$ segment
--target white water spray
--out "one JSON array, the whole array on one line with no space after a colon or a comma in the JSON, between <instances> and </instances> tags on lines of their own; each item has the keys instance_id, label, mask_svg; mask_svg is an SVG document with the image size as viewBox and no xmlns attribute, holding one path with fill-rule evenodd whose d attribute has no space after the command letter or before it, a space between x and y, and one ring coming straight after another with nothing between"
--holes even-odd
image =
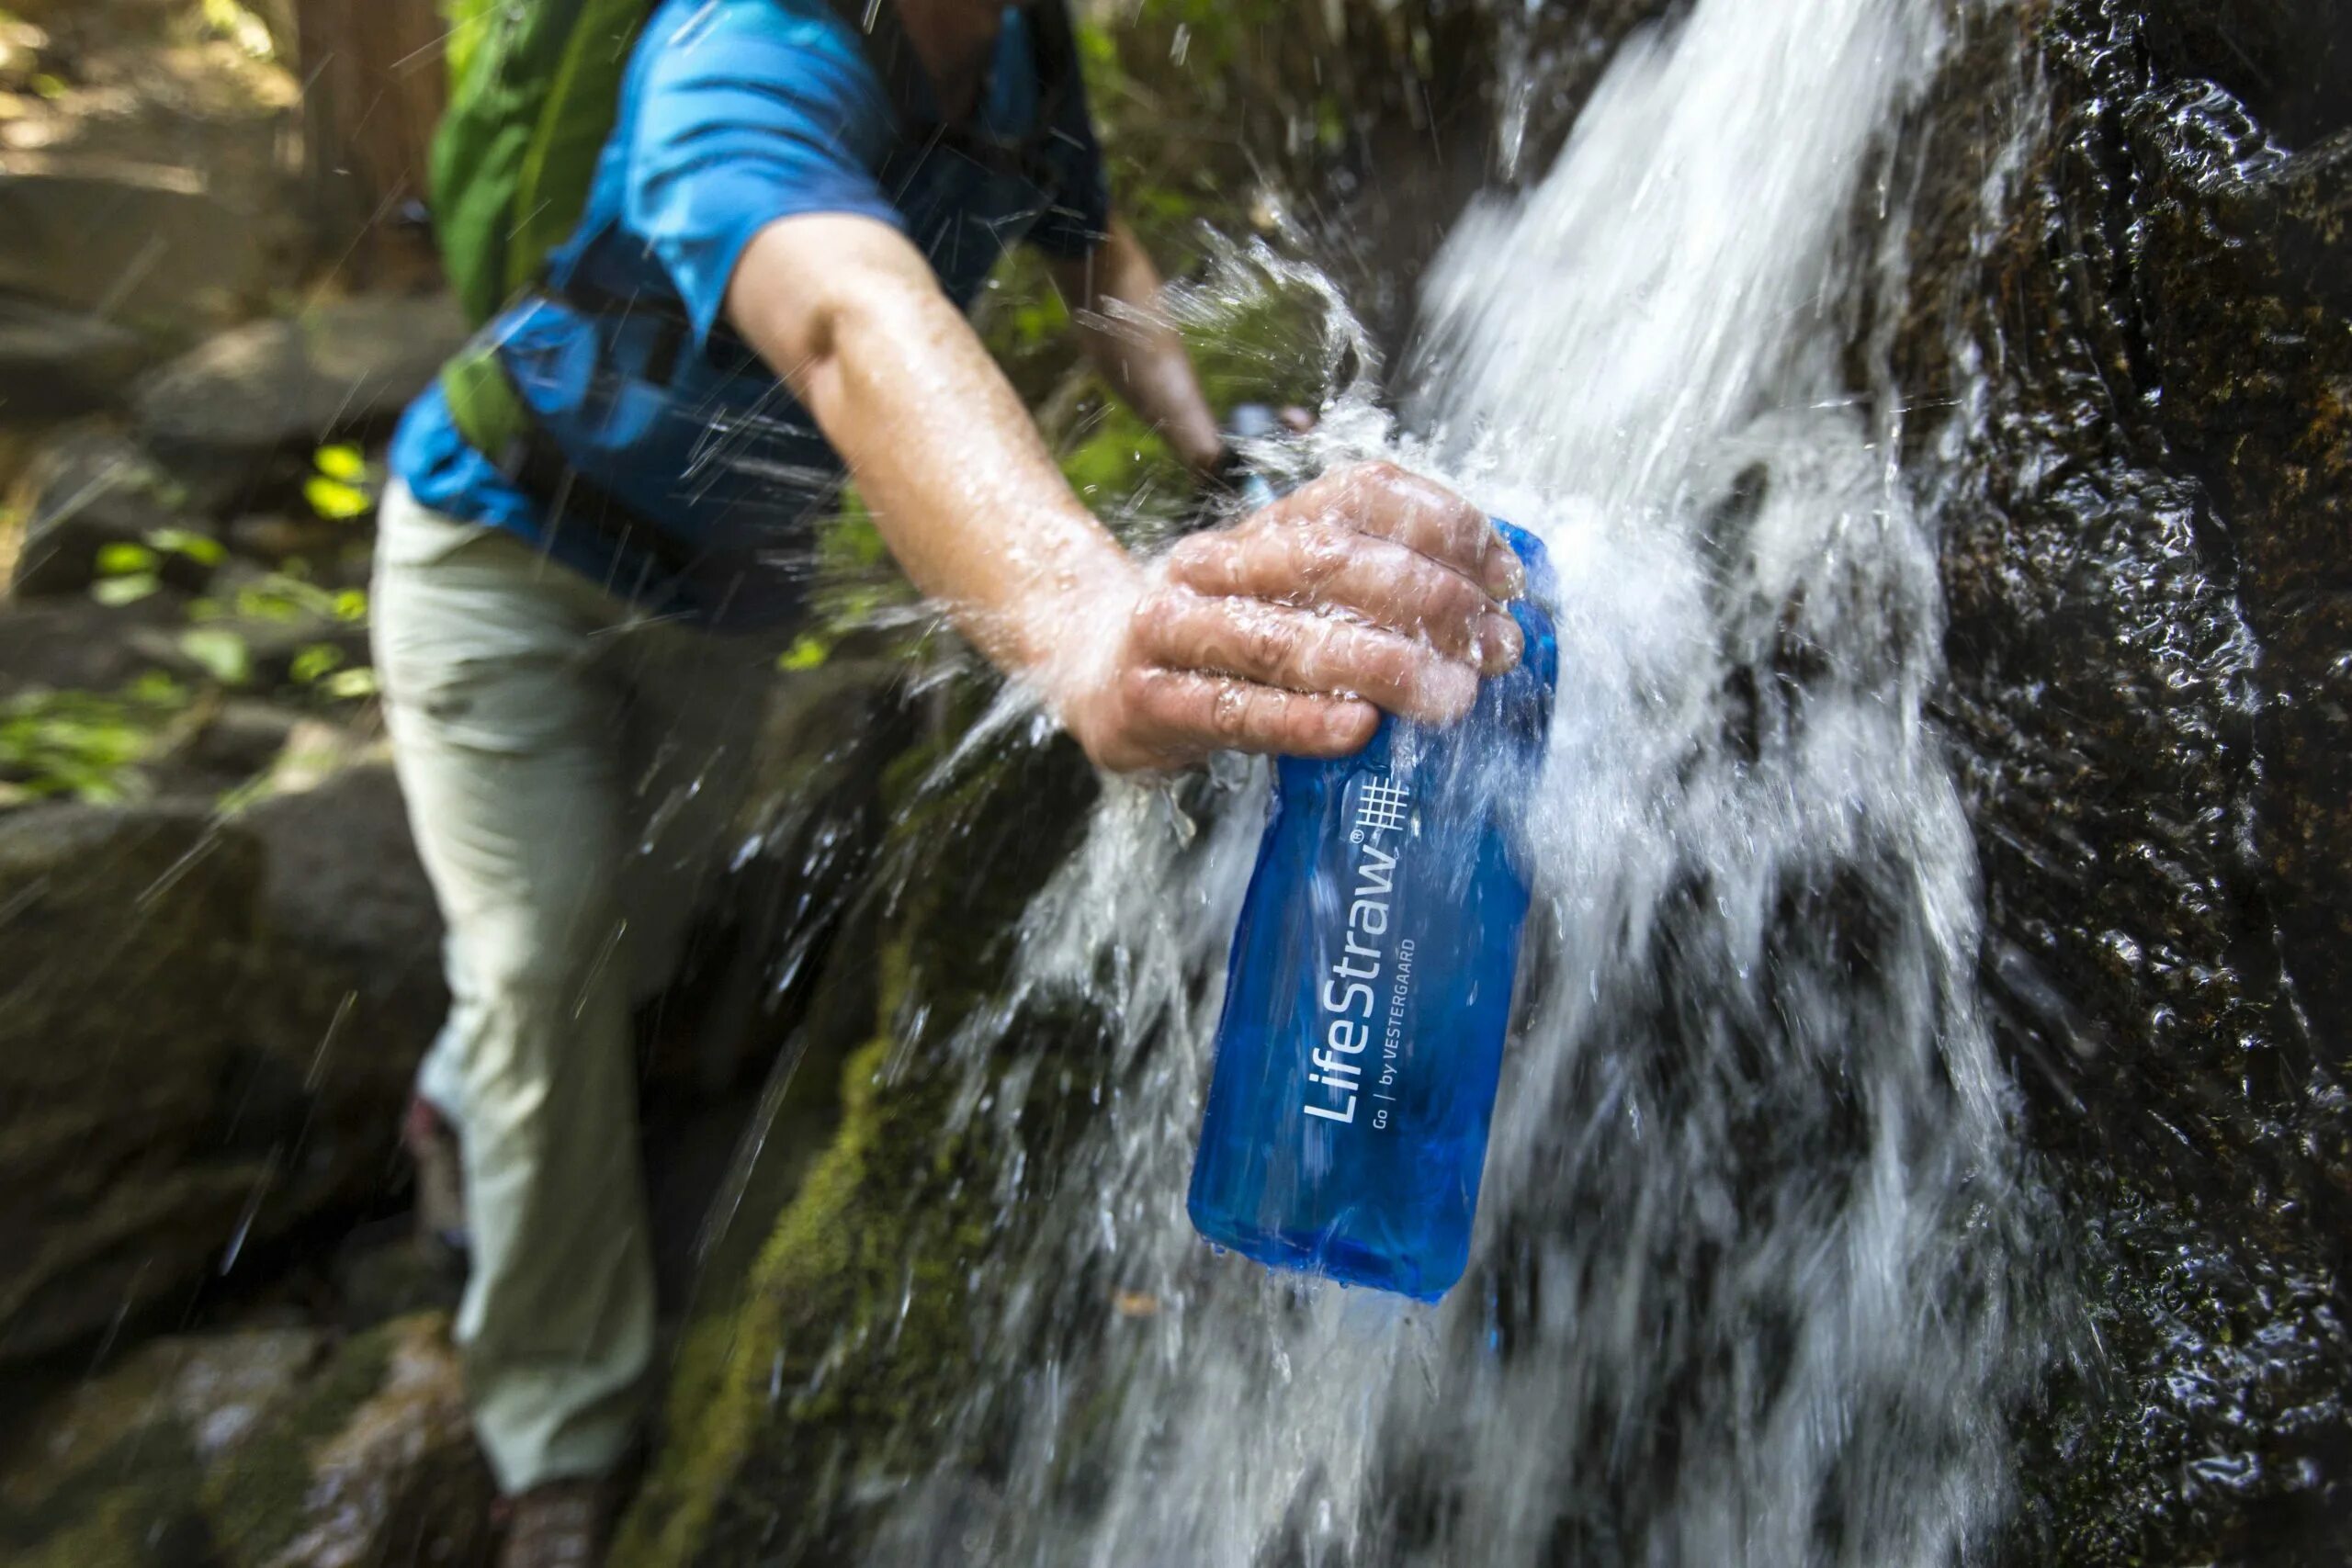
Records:
<instances>
[{"instance_id":1,"label":"white water spray","mask_svg":"<svg viewBox=\"0 0 2352 1568\"><path fill-rule=\"evenodd\" d=\"M1259 1563L1951 1565L1984 1537L2004 1505L2005 1405L2036 1359L2031 1330L2007 1315L2018 1210L2005 1084L1973 1006L1977 906L1970 837L1921 705L1940 672L1936 559L1893 451L1897 399L1849 353L1873 336L1852 301L1902 298L1897 220L1879 186L1894 125L1942 49L1947 0L1699 0L1680 24L1627 44L1542 185L1465 219L1431 275L1403 438L1357 393L1324 422L1324 457L1387 446L1545 537L1563 578L1559 716L1538 813L1544 854L1472 1272L1433 1312L1275 1277L1198 1244L1182 1206L1216 1011L1197 979L1218 971L1256 840L1258 773L1231 767L1205 829L1193 832L1161 795L1114 789L1081 849L1032 910L1010 994L958 1041L975 1085L1023 1072L1012 1021L1039 990L1082 992L1114 1023L1114 1093L1005 1279L962 1433L1009 1441L999 1484L945 1470L902 1499L872 1559L1250 1568ZM1020 1094L974 1092L968 1114L1016 1115Z\"/></svg>"}]
</instances>

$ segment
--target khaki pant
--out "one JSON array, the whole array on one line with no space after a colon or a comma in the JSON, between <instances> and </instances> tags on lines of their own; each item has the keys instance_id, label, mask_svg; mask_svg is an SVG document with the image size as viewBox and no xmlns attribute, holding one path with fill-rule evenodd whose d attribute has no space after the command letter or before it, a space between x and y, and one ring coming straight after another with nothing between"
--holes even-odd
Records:
<instances>
[{"instance_id":1,"label":"khaki pant","mask_svg":"<svg viewBox=\"0 0 2352 1568\"><path fill-rule=\"evenodd\" d=\"M451 1014L419 1073L419 1089L456 1123L463 1154L473 1265L457 1325L478 1433L504 1491L609 1469L629 1442L656 1329L646 1206L638 1156L632 1012L673 970L697 891L721 864L728 824L741 793L773 654L760 644L651 621L514 536L433 513L395 484L381 509L372 600L376 658L409 819L445 918Z\"/></svg>"}]
</instances>

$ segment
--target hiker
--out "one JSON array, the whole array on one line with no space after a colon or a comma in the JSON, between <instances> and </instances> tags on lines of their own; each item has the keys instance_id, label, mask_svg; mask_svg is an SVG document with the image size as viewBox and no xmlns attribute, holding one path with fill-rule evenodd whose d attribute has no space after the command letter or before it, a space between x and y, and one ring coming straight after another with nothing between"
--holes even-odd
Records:
<instances>
[{"instance_id":1,"label":"hiker","mask_svg":"<svg viewBox=\"0 0 2352 1568\"><path fill-rule=\"evenodd\" d=\"M654 1342L655 1309L636 1134L630 1010L662 984L741 786L779 642L799 613L815 525L852 477L901 568L1008 676L1029 686L1099 765L1118 771L1182 767L1217 749L1342 756L1366 743L1381 709L1446 721L1518 655L1518 634L1496 600L1517 587L1518 564L1477 512L1437 486L1379 464L1331 473L1229 528L1192 536L1154 563L1128 558L1072 492L963 313L1006 247L1023 239L1046 253L1093 366L1204 480L1230 463L1144 250L1113 213L1061 0L1002 7L989 0L663 0L624 51L615 0L582 0L479 45L436 150L435 215L460 292L494 319L401 422L379 528L373 631L399 775L447 929L448 1021L424 1065L406 1133L424 1194L463 1226L471 1269L457 1325L475 1422L509 1512L508 1563L595 1562ZM495 118L521 101L556 133L516 137ZM605 32L553 40L529 32L556 14ZM488 50L503 51L504 96L476 88ZM598 104L576 91L606 57L620 72Z\"/></svg>"}]
</instances>

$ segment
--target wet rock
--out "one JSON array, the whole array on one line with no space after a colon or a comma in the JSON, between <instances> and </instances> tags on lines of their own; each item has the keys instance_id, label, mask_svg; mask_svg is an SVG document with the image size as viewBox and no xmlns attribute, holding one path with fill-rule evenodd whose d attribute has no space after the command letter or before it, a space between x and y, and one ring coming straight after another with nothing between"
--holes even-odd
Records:
<instances>
[{"instance_id":1,"label":"wet rock","mask_svg":"<svg viewBox=\"0 0 2352 1568\"><path fill-rule=\"evenodd\" d=\"M2161 391L2156 423L2188 467L2211 487L2243 554L2247 615L2266 651L2261 684L2269 696L2256 726L2265 768L2260 825L2291 973L2324 1039L2352 1039L2352 980L2341 962L2352 941L2352 130L2288 157L2269 151L2238 106L2189 85L2155 96L2131 118L2132 149L2148 186L2135 269L2152 376Z\"/></svg>"},{"instance_id":2,"label":"wet rock","mask_svg":"<svg viewBox=\"0 0 2352 1568\"><path fill-rule=\"evenodd\" d=\"M2344 829L2346 558L2346 162L2338 141L2292 152L2222 81L2243 80L2275 21L2342 12L2322 5L2140 6L2124 0L2063 0L2023 15L2037 38L1981 29L1947 84L1916 229L1913 311L1895 344L1896 372L1915 409L1972 408L1957 430L1921 421L1918 439L1949 442L1942 517L1950 683L1939 701L1975 828L1986 903L1985 993L2026 1098L2026 1126L2050 1183L2058 1321L2080 1325L2040 1405L2020 1422L2019 1492L2007 1562L2336 1562L2352 1484L2342 1444L2352 1351L2335 1304L2352 1223L2352 1120L2340 1079L2348 990L2340 957L2352 839ZM2019 123L1973 107L2011 102L2037 73L2052 85L2049 118ZM2183 29L2212 28L2184 73Z\"/></svg>"},{"instance_id":3,"label":"wet rock","mask_svg":"<svg viewBox=\"0 0 2352 1568\"><path fill-rule=\"evenodd\" d=\"M454 304L443 295L419 298L366 298L323 303L289 319L255 322L221 334L151 375L133 395L134 415L143 440L177 469L191 469L201 479L214 479L224 468L243 474L257 460L288 449L307 449L341 433L387 427L466 337L466 327Z\"/></svg>"},{"instance_id":4,"label":"wet rock","mask_svg":"<svg viewBox=\"0 0 2352 1568\"><path fill-rule=\"evenodd\" d=\"M860 1560L932 1455L903 1452L905 1432L936 1429L967 1384L979 1252L1003 1240L990 1230L997 1177L1032 1158L1050 1168L1051 1150L954 1117L956 1074L899 1071L897 1065L944 1051L962 1020L998 1000L1022 908L1073 843L1096 785L1092 773L1067 740L954 769L942 767L947 745L920 745L892 761L881 793L887 832L868 875L899 896L859 900L806 1003L801 1075L838 1074L840 1129L794 1184L750 1183L773 1218L742 1287L712 1292L725 1305L688 1328L668 1396L669 1428L615 1553L619 1564L723 1563L775 1550L817 1561ZM1035 1097L1022 1130L1047 1141L1084 1123L1073 1079L1016 1090ZM1079 1055L1096 1043L1091 1022L1039 1008L1026 1027L1069 1038Z\"/></svg>"},{"instance_id":5,"label":"wet rock","mask_svg":"<svg viewBox=\"0 0 2352 1568\"><path fill-rule=\"evenodd\" d=\"M98 578L100 552L108 545L148 546L164 530L195 531L195 524L179 506L184 494L139 447L114 431L92 425L69 432L49 442L33 458L17 490L27 529L12 576L11 591L19 597L84 592ZM164 581L187 590L201 589L212 573L209 560L179 549L153 549L153 570Z\"/></svg>"},{"instance_id":6,"label":"wet rock","mask_svg":"<svg viewBox=\"0 0 2352 1568\"><path fill-rule=\"evenodd\" d=\"M2159 67L2168 77L2211 79L2248 106L2257 119L2293 147L2352 125L2352 14L2336 0L2173 0L2146 7L2147 41Z\"/></svg>"},{"instance_id":7,"label":"wet rock","mask_svg":"<svg viewBox=\"0 0 2352 1568\"><path fill-rule=\"evenodd\" d=\"M139 333L85 311L63 310L30 299L0 296L0 423L48 422L115 404L129 382L153 357L149 344Z\"/></svg>"},{"instance_id":8,"label":"wet rock","mask_svg":"<svg viewBox=\"0 0 2352 1568\"><path fill-rule=\"evenodd\" d=\"M227 1568L342 1568L426 1562L464 1568L488 1560L491 1484L471 1440L446 1314L405 1315L342 1340L300 1325L164 1338L143 1348L105 1376L55 1398L26 1420L0 1474L0 1552L15 1562L115 1568L157 1563Z\"/></svg>"}]
</instances>

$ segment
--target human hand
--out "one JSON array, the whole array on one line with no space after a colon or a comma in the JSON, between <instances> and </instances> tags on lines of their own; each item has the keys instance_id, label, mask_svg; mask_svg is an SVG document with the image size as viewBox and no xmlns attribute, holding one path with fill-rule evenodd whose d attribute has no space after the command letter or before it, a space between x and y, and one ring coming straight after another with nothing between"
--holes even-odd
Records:
<instances>
[{"instance_id":1,"label":"human hand","mask_svg":"<svg viewBox=\"0 0 2352 1568\"><path fill-rule=\"evenodd\" d=\"M1521 633L1499 601L1521 591L1523 571L1484 514L1451 491L1385 462L1333 470L1232 526L1184 538L1137 583L1103 647L1057 703L1065 722L1097 763L1120 772L1184 766L1219 749L1319 757L1348 756L1370 740L1381 709L1437 725L1458 721L1475 702L1480 678L1511 669L1521 654Z\"/></svg>"}]
</instances>

